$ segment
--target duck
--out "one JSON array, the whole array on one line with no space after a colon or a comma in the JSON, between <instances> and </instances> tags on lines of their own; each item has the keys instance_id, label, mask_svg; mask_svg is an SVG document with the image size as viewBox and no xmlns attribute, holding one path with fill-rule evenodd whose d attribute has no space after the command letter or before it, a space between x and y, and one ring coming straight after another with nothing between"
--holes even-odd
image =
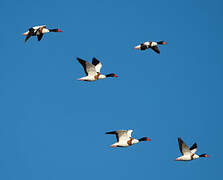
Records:
<instances>
[{"instance_id":1,"label":"duck","mask_svg":"<svg viewBox=\"0 0 223 180\"><path fill-rule=\"evenodd\" d=\"M141 44L134 47L134 48L138 50L142 50L142 51L150 48L157 53L160 54L160 49L159 51L158 45L164 45L168 43L164 41L155 42L151 41L146 41L148 42L145 42Z\"/></svg>"},{"instance_id":2,"label":"duck","mask_svg":"<svg viewBox=\"0 0 223 180\"><path fill-rule=\"evenodd\" d=\"M44 33L45 34L49 32L63 32L59 29L48 29L47 30L46 25L38 25L40 26L36 26L29 28L29 30L28 31L22 34L22 35L26 36L25 41L25 42L32 36L37 36L38 41L40 41L42 38Z\"/></svg>"},{"instance_id":3,"label":"duck","mask_svg":"<svg viewBox=\"0 0 223 180\"><path fill-rule=\"evenodd\" d=\"M208 154L204 154L198 155L194 153L197 151L197 143L195 143L189 148L179 136L178 138L178 142L180 151L182 154L183 155L175 159L177 161L189 161L200 158L201 157L209 157L209 155Z\"/></svg>"},{"instance_id":4,"label":"duck","mask_svg":"<svg viewBox=\"0 0 223 180\"><path fill-rule=\"evenodd\" d=\"M107 132L104 134L112 134L116 135L117 142L111 145L111 147L124 147L133 146L131 145L136 144L143 141L151 141L151 139L147 137L143 137L139 139L132 138L131 135L133 131L134 130L128 129L130 130L119 130Z\"/></svg>"},{"instance_id":5,"label":"duck","mask_svg":"<svg viewBox=\"0 0 223 180\"><path fill-rule=\"evenodd\" d=\"M119 77L116 74L112 73L105 75L101 74L100 71L102 67L102 63L97 59L94 56L92 59L92 63L90 63L78 57L77 58L78 62L81 64L84 69L84 70L86 74L86 76L78 79L78 80L83 81L95 81L99 79L104 79L110 77Z\"/></svg>"}]
</instances>

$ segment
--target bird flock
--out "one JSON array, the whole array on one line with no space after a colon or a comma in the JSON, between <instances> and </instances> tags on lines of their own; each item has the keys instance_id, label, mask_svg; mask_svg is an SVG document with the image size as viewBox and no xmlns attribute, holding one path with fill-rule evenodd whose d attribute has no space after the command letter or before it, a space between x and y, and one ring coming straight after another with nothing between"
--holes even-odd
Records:
<instances>
[{"instance_id":1,"label":"bird flock","mask_svg":"<svg viewBox=\"0 0 223 180\"><path fill-rule=\"evenodd\" d=\"M110 73L105 75L100 73L101 67L102 69L102 64L97 58L93 57L92 59L92 63L86 61L78 57L77 56L77 61L81 64L85 72L86 76L80 78L77 80L84 81L95 81L100 79L104 79L108 77L119 77L114 73ZM118 141L111 145L111 147L128 147L143 141L151 141L151 139L147 137L143 137L139 139L136 139L131 136L133 130L129 129L130 130L119 130L107 132L104 134L112 134L116 135L116 140ZM197 143L195 143L189 148L185 143L179 136L178 138L178 142L180 151L182 155L175 159L177 161L188 161L196 159L202 157L209 157L209 155L205 154L201 154L199 155L195 154L197 150ZM26 35L25 42L32 36L37 36L37 40L40 41L42 38L44 34L51 32L63 32L59 29L48 29L47 30L46 25L42 25L38 26L35 26L28 29L29 30L21 35ZM154 41L148 41L134 47L134 49L143 51L148 49L152 49L154 51L158 54L160 54L160 49L159 51L158 45L164 45L168 43L164 41L152 42Z\"/></svg>"}]
</instances>

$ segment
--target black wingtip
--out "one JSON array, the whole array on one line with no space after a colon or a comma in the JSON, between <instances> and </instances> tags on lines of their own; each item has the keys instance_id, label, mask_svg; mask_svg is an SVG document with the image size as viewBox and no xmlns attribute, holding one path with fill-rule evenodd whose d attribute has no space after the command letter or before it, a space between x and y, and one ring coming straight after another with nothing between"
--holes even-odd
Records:
<instances>
[{"instance_id":1,"label":"black wingtip","mask_svg":"<svg viewBox=\"0 0 223 180\"><path fill-rule=\"evenodd\" d=\"M179 136L178 138L178 142L179 144L183 143L183 141Z\"/></svg>"},{"instance_id":2,"label":"black wingtip","mask_svg":"<svg viewBox=\"0 0 223 180\"><path fill-rule=\"evenodd\" d=\"M92 60L92 64L96 66L96 65L100 63L100 61L95 57L93 57Z\"/></svg>"},{"instance_id":3,"label":"black wingtip","mask_svg":"<svg viewBox=\"0 0 223 180\"><path fill-rule=\"evenodd\" d=\"M98 61L100 61L95 57L91 58L94 59Z\"/></svg>"},{"instance_id":4,"label":"black wingtip","mask_svg":"<svg viewBox=\"0 0 223 180\"><path fill-rule=\"evenodd\" d=\"M83 61L81 58L77 57L76 59L79 61Z\"/></svg>"},{"instance_id":5,"label":"black wingtip","mask_svg":"<svg viewBox=\"0 0 223 180\"><path fill-rule=\"evenodd\" d=\"M194 143L190 148L190 150L196 149L197 147L197 143Z\"/></svg>"},{"instance_id":6,"label":"black wingtip","mask_svg":"<svg viewBox=\"0 0 223 180\"><path fill-rule=\"evenodd\" d=\"M107 132L104 134L116 134L116 131L109 131L111 132Z\"/></svg>"}]
</instances>

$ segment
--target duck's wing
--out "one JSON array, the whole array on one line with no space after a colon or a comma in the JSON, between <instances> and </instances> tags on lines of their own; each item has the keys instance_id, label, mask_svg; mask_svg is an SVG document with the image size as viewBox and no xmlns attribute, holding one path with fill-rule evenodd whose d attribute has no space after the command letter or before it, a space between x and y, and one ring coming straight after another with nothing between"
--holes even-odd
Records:
<instances>
[{"instance_id":1,"label":"duck's wing","mask_svg":"<svg viewBox=\"0 0 223 180\"><path fill-rule=\"evenodd\" d=\"M128 130L118 130L116 131L106 132L106 134L115 134L116 136L117 142L123 141L127 141L129 139Z\"/></svg>"},{"instance_id":2,"label":"duck's wing","mask_svg":"<svg viewBox=\"0 0 223 180\"><path fill-rule=\"evenodd\" d=\"M156 52L156 53L160 54L160 51L157 46L153 46L150 48Z\"/></svg>"},{"instance_id":3,"label":"duck's wing","mask_svg":"<svg viewBox=\"0 0 223 180\"><path fill-rule=\"evenodd\" d=\"M190 148L191 153L193 153L194 154L197 150L197 143L194 143Z\"/></svg>"},{"instance_id":4,"label":"duck's wing","mask_svg":"<svg viewBox=\"0 0 223 180\"><path fill-rule=\"evenodd\" d=\"M130 138L133 131L134 130L129 129L131 130L127 130L127 134L129 138Z\"/></svg>"},{"instance_id":5,"label":"duck's wing","mask_svg":"<svg viewBox=\"0 0 223 180\"><path fill-rule=\"evenodd\" d=\"M124 142L128 141L131 136L131 134L133 130L119 130L118 133L119 141L123 141Z\"/></svg>"},{"instance_id":6,"label":"duck's wing","mask_svg":"<svg viewBox=\"0 0 223 180\"><path fill-rule=\"evenodd\" d=\"M26 35L25 42L33 35L35 34L35 30L32 28L30 28L29 31L30 32Z\"/></svg>"},{"instance_id":7,"label":"duck's wing","mask_svg":"<svg viewBox=\"0 0 223 180\"><path fill-rule=\"evenodd\" d=\"M77 57L78 62L82 65L84 69L87 76L93 76L97 75L97 73L94 65L84 60Z\"/></svg>"},{"instance_id":8,"label":"duck's wing","mask_svg":"<svg viewBox=\"0 0 223 180\"><path fill-rule=\"evenodd\" d=\"M35 30L38 30L40 28L46 28L46 25L40 25L38 26L31 27Z\"/></svg>"},{"instance_id":9,"label":"duck's wing","mask_svg":"<svg viewBox=\"0 0 223 180\"><path fill-rule=\"evenodd\" d=\"M109 132L104 133L107 134L112 134L116 135L117 142L119 142L119 137L117 131L111 131Z\"/></svg>"},{"instance_id":10,"label":"duck's wing","mask_svg":"<svg viewBox=\"0 0 223 180\"><path fill-rule=\"evenodd\" d=\"M41 27L36 30L37 34L36 32L38 41L40 41L42 39L43 35L42 30L43 32L44 27L45 29L46 27L45 25L41 26L39 26Z\"/></svg>"},{"instance_id":11,"label":"duck's wing","mask_svg":"<svg viewBox=\"0 0 223 180\"><path fill-rule=\"evenodd\" d=\"M37 36L38 41L40 41L42 39L43 35L42 33L38 35Z\"/></svg>"},{"instance_id":12,"label":"duck's wing","mask_svg":"<svg viewBox=\"0 0 223 180\"><path fill-rule=\"evenodd\" d=\"M183 141L181 138L178 138L178 142L180 151L182 154L183 155L187 154L191 154L191 152L189 148Z\"/></svg>"},{"instance_id":13,"label":"duck's wing","mask_svg":"<svg viewBox=\"0 0 223 180\"><path fill-rule=\"evenodd\" d=\"M143 44L142 43L140 49L143 51L149 48L147 45Z\"/></svg>"},{"instance_id":14,"label":"duck's wing","mask_svg":"<svg viewBox=\"0 0 223 180\"><path fill-rule=\"evenodd\" d=\"M96 72L100 73L101 67L102 69L102 64L99 60L94 57L93 56L92 63L95 67L96 71Z\"/></svg>"}]
</instances>

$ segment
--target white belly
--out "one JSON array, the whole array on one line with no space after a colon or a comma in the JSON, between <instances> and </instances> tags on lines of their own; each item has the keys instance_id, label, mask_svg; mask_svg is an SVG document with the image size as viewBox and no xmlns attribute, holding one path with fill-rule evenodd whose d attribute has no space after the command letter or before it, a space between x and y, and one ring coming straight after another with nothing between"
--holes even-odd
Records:
<instances>
[{"instance_id":1,"label":"white belly","mask_svg":"<svg viewBox=\"0 0 223 180\"><path fill-rule=\"evenodd\" d=\"M96 81L96 79L92 76L85 76L87 77L83 77L78 80L85 81Z\"/></svg>"},{"instance_id":2,"label":"white belly","mask_svg":"<svg viewBox=\"0 0 223 180\"><path fill-rule=\"evenodd\" d=\"M189 154L187 155L186 155L179 157L179 160L184 161L188 161L192 160L191 157L191 155Z\"/></svg>"},{"instance_id":3,"label":"white belly","mask_svg":"<svg viewBox=\"0 0 223 180\"><path fill-rule=\"evenodd\" d=\"M156 42L152 42L150 46L157 46L157 43Z\"/></svg>"},{"instance_id":4,"label":"white belly","mask_svg":"<svg viewBox=\"0 0 223 180\"><path fill-rule=\"evenodd\" d=\"M49 30L45 28L44 28L43 27L42 32L44 34L49 32Z\"/></svg>"},{"instance_id":5,"label":"white belly","mask_svg":"<svg viewBox=\"0 0 223 180\"><path fill-rule=\"evenodd\" d=\"M100 74L98 78L98 79L102 79L106 78L106 76L102 74Z\"/></svg>"}]
</instances>

